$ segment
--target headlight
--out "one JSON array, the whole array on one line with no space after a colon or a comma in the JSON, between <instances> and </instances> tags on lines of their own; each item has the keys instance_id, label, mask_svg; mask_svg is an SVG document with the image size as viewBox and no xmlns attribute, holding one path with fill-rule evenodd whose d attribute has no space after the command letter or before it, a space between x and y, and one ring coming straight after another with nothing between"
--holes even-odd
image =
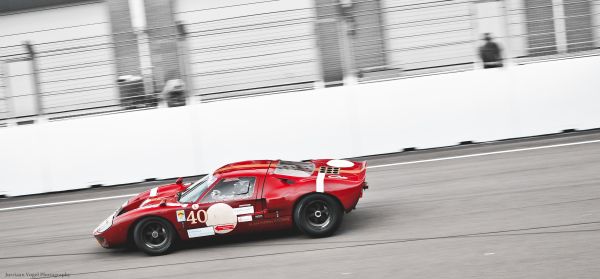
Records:
<instances>
[{"instance_id":1,"label":"headlight","mask_svg":"<svg viewBox=\"0 0 600 279\"><path fill-rule=\"evenodd\" d=\"M113 219L115 214L113 213L98 226L95 230L96 232L101 233L105 231L109 228L110 228L113 222Z\"/></svg>"}]
</instances>

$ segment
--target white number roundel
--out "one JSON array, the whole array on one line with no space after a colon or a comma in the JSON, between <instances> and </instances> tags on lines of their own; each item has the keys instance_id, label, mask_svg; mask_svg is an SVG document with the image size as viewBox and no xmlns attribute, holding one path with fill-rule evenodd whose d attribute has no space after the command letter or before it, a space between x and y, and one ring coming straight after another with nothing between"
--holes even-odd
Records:
<instances>
[{"instance_id":1,"label":"white number roundel","mask_svg":"<svg viewBox=\"0 0 600 279\"><path fill-rule=\"evenodd\" d=\"M209 207L207 211L206 226L213 226L215 233L222 234L230 232L236 227L237 223L237 216L232 207L227 204L223 203L218 203Z\"/></svg>"}]
</instances>

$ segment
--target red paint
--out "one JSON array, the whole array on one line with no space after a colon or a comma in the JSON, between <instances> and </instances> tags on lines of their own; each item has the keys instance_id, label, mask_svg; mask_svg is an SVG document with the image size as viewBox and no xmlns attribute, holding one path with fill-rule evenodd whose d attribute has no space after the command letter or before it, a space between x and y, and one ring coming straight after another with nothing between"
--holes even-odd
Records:
<instances>
[{"instance_id":1,"label":"red paint","mask_svg":"<svg viewBox=\"0 0 600 279\"><path fill-rule=\"evenodd\" d=\"M233 229L237 226L233 224L230 224L226 225L218 225L214 227L215 232L218 233L226 233L233 230Z\"/></svg>"},{"instance_id":2,"label":"red paint","mask_svg":"<svg viewBox=\"0 0 600 279\"><path fill-rule=\"evenodd\" d=\"M199 209L192 209L192 204L179 204L177 194L185 190L187 186L181 183L159 186L156 197L149 197L150 190L145 191L130 199L127 204L113 220L112 226L103 232L94 231L94 235L101 245L107 248L125 244L128 240L128 234L132 231L136 221L148 216L157 216L168 220L176 230L181 240L189 240L187 230L206 227L204 222L177 222L177 210L185 210L186 221L191 211L206 210L214 203L198 203L217 184L223 179L241 177L256 177L253 195L246 199L223 202L235 209L244 206L253 206L255 213L242 215L252 215L252 221L233 224L222 224L214 227L215 232L233 230L223 235L240 234L261 231L292 228L293 224L292 215L295 204L301 197L316 192L316 178L320 167L325 165L330 160L311 160L315 165L314 171L307 177L299 177L274 174L278 161L263 160L232 163L222 167L214 172L215 182L202 193L196 202ZM366 162L355 162L354 167L346 168L341 168L338 175L325 175L325 194L335 197L342 205L347 213L353 210L362 195L366 172ZM218 235L207 237L218 237Z\"/></svg>"}]
</instances>

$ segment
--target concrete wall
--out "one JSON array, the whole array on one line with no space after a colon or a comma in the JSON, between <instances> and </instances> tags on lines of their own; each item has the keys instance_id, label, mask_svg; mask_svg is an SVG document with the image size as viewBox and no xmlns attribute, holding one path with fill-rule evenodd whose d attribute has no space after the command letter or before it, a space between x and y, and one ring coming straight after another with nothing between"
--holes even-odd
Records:
<instances>
[{"instance_id":1,"label":"concrete wall","mask_svg":"<svg viewBox=\"0 0 600 279\"><path fill-rule=\"evenodd\" d=\"M599 93L600 81L596 76L600 69L600 56L531 64L503 69L481 70L307 91L206 103L183 107L132 112L0 129L0 192L10 195L19 195L88 187L94 184L111 184L140 181L147 178L165 178L205 173L213 168L231 161L264 158L300 159L326 157L347 157L400 151L406 147L424 148L453 145L465 140L486 141L559 132L564 129L587 129L600 127Z\"/></svg>"}]
</instances>

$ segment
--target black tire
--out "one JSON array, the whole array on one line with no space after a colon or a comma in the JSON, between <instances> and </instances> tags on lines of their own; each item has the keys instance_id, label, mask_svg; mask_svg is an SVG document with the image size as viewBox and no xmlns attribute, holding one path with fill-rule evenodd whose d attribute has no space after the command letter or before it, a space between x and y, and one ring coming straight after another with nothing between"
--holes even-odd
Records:
<instances>
[{"instance_id":1,"label":"black tire","mask_svg":"<svg viewBox=\"0 0 600 279\"><path fill-rule=\"evenodd\" d=\"M343 218L344 212L341 206L337 200L330 196L322 194L312 194L301 199L297 204L294 210L294 221L299 230L310 237L324 237L332 235L340 226Z\"/></svg>"},{"instance_id":2,"label":"black tire","mask_svg":"<svg viewBox=\"0 0 600 279\"><path fill-rule=\"evenodd\" d=\"M138 249L149 255L162 255L171 252L175 245L176 235L175 231L170 223L162 218L154 217L148 217L137 223L133 232L133 240Z\"/></svg>"}]
</instances>

